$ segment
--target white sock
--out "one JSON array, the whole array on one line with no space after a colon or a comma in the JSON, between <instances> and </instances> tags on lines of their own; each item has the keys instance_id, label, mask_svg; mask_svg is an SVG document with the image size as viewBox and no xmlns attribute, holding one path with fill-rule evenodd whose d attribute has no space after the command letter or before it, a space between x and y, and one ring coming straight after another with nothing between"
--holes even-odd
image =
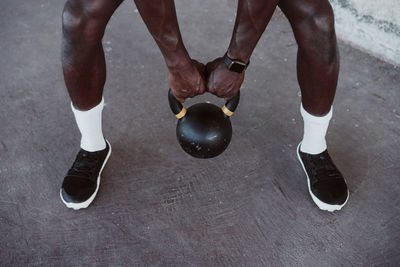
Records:
<instances>
[{"instance_id":1,"label":"white sock","mask_svg":"<svg viewBox=\"0 0 400 267\"><path fill-rule=\"evenodd\" d=\"M310 154L318 154L326 150L327 148L326 142L325 138L326 134L332 114L332 106L329 112L325 115L321 117L314 116L310 114L304 109L302 104L300 110L303 118L304 124L304 133L303 138L300 149L302 152Z\"/></svg>"},{"instance_id":2,"label":"white sock","mask_svg":"<svg viewBox=\"0 0 400 267\"><path fill-rule=\"evenodd\" d=\"M104 105L104 98L102 98L101 102L96 106L91 109L86 111L82 111L75 108L71 101L71 108L74 114L76 122L81 134L81 142L80 147L85 150L91 152L102 150L106 148L106 144L103 136L102 129L102 112Z\"/></svg>"}]
</instances>

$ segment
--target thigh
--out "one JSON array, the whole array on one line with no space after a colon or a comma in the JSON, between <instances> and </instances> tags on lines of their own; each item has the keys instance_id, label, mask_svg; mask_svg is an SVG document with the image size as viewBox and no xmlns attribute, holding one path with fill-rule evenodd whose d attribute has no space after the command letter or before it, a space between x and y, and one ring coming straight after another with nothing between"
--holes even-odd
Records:
<instances>
[{"instance_id":1,"label":"thigh","mask_svg":"<svg viewBox=\"0 0 400 267\"><path fill-rule=\"evenodd\" d=\"M289 21L295 29L297 25L312 19L316 17L333 17L333 13L332 8L328 0L280 0L279 5L278 5Z\"/></svg>"}]
</instances>

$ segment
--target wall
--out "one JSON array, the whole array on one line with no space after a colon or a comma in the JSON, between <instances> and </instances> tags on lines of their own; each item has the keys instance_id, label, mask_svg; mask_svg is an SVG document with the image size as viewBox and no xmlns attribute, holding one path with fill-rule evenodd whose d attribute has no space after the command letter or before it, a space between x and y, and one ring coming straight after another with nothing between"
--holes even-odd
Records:
<instances>
[{"instance_id":1,"label":"wall","mask_svg":"<svg viewBox=\"0 0 400 267\"><path fill-rule=\"evenodd\" d=\"M335 13L336 29L338 38L343 40L367 52L393 64L400 65L400 0L330 0Z\"/></svg>"}]
</instances>

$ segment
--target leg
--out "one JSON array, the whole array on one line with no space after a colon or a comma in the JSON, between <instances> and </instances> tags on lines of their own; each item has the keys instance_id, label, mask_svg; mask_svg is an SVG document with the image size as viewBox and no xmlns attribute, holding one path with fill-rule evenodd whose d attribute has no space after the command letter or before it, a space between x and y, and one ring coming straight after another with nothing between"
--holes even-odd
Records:
<instances>
[{"instance_id":1,"label":"leg","mask_svg":"<svg viewBox=\"0 0 400 267\"><path fill-rule=\"evenodd\" d=\"M107 24L113 13L123 0L68 0L63 11L63 34L62 63L66 85L72 101L71 106L79 129L82 135L81 148L72 166L68 171L64 179L60 192L61 199L67 207L75 209L86 208L94 199L99 188L100 180L100 175L111 153L111 145L103 138L101 123L101 114L103 106L102 93L106 77L106 71L104 55L101 41Z\"/></svg>"},{"instance_id":2,"label":"leg","mask_svg":"<svg viewBox=\"0 0 400 267\"><path fill-rule=\"evenodd\" d=\"M286 16L291 24L298 46L297 69L298 79L302 94L302 103L305 110L316 116L321 116L326 114L330 111L333 101L336 89L339 69L339 58L334 27L334 17L333 12L328 0L281 0L279 6Z\"/></svg>"},{"instance_id":3,"label":"leg","mask_svg":"<svg viewBox=\"0 0 400 267\"><path fill-rule=\"evenodd\" d=\"M328 0L281 0L279 6L291 23L298 46L297 70L299 83L302 93L302 102L301 113L304 120L304 137L297 149L297 154L307 178L309 192L313 200L320 209L330 211L339 210L346 204L349 195L346 183L342 175L332 161L326 147L325 135L332 115L331 108L337 85L339 62L334 25L333 12Z\"/></svg>"},{"instance_id":4,"label":"leg","mask_svg":"<svg viewBox=\"0 0 400 267\"><path fill-rule=\"evenodd\" d=\"M95 106L101 101L103 88L106 78L106 69L103 49L101 41L107 24L111 16L123 0L68 0L65 5L62 16L63 25L62 58L62 64L65 82L70 96L74 106L81 110L87 110Z\"/></svg>"},{"instance_id":5,"label":"leg","mask_svg":"<svg viewBox=\"0 0 400 267\"><path fill-rule=\"evenodd\" d=\"M101 115L103 107L102 94L104 85L106 78L106 70L104 54L102 44L102 38L107 24L113 13L123 0L68 0L65 5L62 16L63 20L63 32L62 63L65 81L71 100L71 107L74 113L77 124L82 136L81 141L81 148L86 150L92 152L104 149L106 145L104 139L101 127Z\"/></svg>"}]
</instances>

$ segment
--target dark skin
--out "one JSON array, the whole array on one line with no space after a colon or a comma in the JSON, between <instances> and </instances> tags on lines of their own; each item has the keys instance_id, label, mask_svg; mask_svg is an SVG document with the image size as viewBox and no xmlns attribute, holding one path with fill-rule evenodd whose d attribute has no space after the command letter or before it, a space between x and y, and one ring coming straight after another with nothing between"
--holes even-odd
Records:
<instances>
[{"instance_id":1,"label":"dark skin","mask_svg":"<svg viewBox=\"0 0 400 267\"><path fill-rule=\"evenodd\" d=\"M63 13L63 38L62 61L65 82L70 96L75 108L82 110L87 110L97 105L101 100L106 77L106 70L104 54L101 41L107 24L113 13L124 0L68 0L65 5ZM185 98L196 96L205 92L205 65L191 59L183 44L176 16L174 2L173 0L134 0L145 23L160 49L164 57L168 71L168 80L175 96L183 102Z\"/></svg>"},{"instance_id":2,"label":"dark skin","mask_svg":"<svg viewBox=\"0 0 400 267\"><path fill-rule=\"evenodd\" d=\"M248 62L255 47L266 27L277 5L278 5L290 21L297 42L299 46L297 65L298 80L302 93L302 102L305 109L310 113L317 116L322 116L329 111L333 101L337 83L339 63L335 34L333 24L333 14L328 0L239 0L236 20L230 44L227 50L228 56L243 62ZM101 99L106 76L106 70L103 49L101 42L105 28L111 16L124 0L68 0L65 6L63 14L63 48L62 59L65 82L72 101L75 107L81 110L87 110L98 104ZM191 59L183 43L176 16L175 8L173 0L135 0L136 5L145 23L160 49L164 57L168 71L168 82L175 96L182 102L185 98L192 97L204 93L206 89L217 96L229 99L237 93L244 79L244 73L239 74L229 71L220 57L208 63L206 70L203 64Z\"/></svg>"},{"instance_id":3,"label":"dark skin","mask_svg":"<svg viewBox=\"0 0 400 267\"><path fill-rule=\"evenodd\" d=\"M263 1L261 0L239 0L238 2L237 15L230 44L227 53L230 58L240 60L241 62L248 63L252 53L257 43L265 29L276 7L278 0ZM239 73L229 71L223 61L222 57L220 57L207 64L207 85L208 91L227 100L236 95L244 79L245 72Z\"/></svg>"},{"instance_id":4,"label":"dark skin","mask_svg":"<svg viewBox=\"0 0 400 267\"><path fill-rule=\"evenodd\" d=\"M333 12L328 0L288 0L270 1L248 0L239 0L236 20L231 41L228 50L228 57L247 63L258 41L265 29L271 17L273 10L272 5L276 3L290 21L298 45L297 72L298 79L302 94L302 105L310 113L316 116L322 116L328 113L333 102L337 84L339 68L339 58L334 27ZM244 73L240 74L228 71L220 57L207 64L208 79L207 84L208 90L218 96L230 99L237 93L244 79Z\"/></svg>"},{"instance_id":5,"label":"dark skin","mask_svg":"<svg viewBox=\"0 0 400 267\"><path fill-rule=\"evenodd\" d=\"M298 44L297 63L297 75L302 94L302 103L304 108L310 113L317 116L322 116L328 113L333 103L337 85L339 70L339 54L334 26L334 17L332 7L327 0L318 1L314 0L281 0L279 6L288 19L292 27L295 38Z\"/></svg>"},{"instance_id":6,"label":"dark skin","mask_svg":"<svg viewBox=\"0 0 400 267\"><path fill-rule=\"evenodd\" d=\"M100 1L86 0L68 0L65 5L63 12L62 64L65 82L71 99L75 107L81 110L87 110L97 105L101 100L106 77L106 68L103 47L101 41L106 25L114 12L123 0L113 0L109 1L105 0Z\"/></svg>"}]
</instances>

